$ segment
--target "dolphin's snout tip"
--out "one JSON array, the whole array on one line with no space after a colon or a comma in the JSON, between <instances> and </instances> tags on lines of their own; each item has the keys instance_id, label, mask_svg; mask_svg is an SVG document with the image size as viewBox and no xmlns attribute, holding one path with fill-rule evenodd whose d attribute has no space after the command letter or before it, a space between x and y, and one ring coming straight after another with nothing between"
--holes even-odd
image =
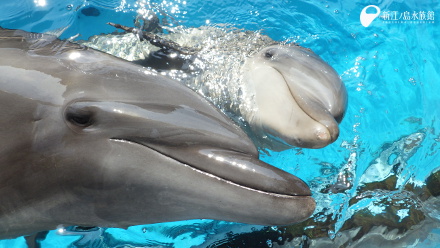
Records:
<instances>
[{"instance_id":1,"label":"dolphin's snout tip","mask_svg":"<svg viewBox=\"0 0 440 248\"><path fill-rule=\"evenodd\" d=\"M316 209L316 202L312 196L311 196L307 198L308 199L304 201L305 207L305 212L303 218L301 221L305 221L306 220L312 216Z\"/></svg>"},{"instance_id":2,"label":"dolphin's snout tip","mask_svg":"<svg viewBox=\"0 0 440 248\"><path fill-rule=\"evenodd\" d=\"M286 204L287 208L279 209L276 216L271 216L272 220L266 224L280 226L284 226L302 222L314 217L311 217L314 213L316 209L316 202L312 196L298 196L294 198L289 198Z\"/></svg>"},{"instance_id":3,"label":"dolphin's snout tip","mask_svg":"<svg viewBox=\"0 0 440 248\"><path fill-rule=\"evenodd\" d=\"M326 131L322 131L320 130L316 132L316 136L320 141L325 142L329 142L331 139L331 135Z\"/></svg>"},{"instance_id":4,"label":"dolphin's snout tip","mask_svg":"<svg viewBox=\"0 0 440 248\"><path fill-rule=\"evenodd\" d=\"M309 148L317 149L322 148L334 142L332 131L332 130L327 127L322 126L320 127L315 129L314 132L313 136L311 136L311 140L309 140L310 144Z\"/></svg>"},{"instance_id":5,"label":"dolphin's snout tip","mask_svg":"<svg viewBox=\"0 0 440 248\"><path fill-rule=\"evenodd\" d=\"M337 122L334 123L328 128L330 137L330 143L332 143L338 139L339 135L339 127Z\"/></svg>"},{"instance_id":6,"label":"dolphin's snout tip","mask_svg":"<svg viewBox=\"0 0 440 248\"><path fill-rule=\"evenodd\" d=\"M339 136L339 128L338 123L334 118L333 116L327 116L328 118L324 120L320 120L319 123L323 125L326 128L316 130L315 134L317 139L318 140L325 146L330 144L337 140Z\"/></svg>"}]
</instances>

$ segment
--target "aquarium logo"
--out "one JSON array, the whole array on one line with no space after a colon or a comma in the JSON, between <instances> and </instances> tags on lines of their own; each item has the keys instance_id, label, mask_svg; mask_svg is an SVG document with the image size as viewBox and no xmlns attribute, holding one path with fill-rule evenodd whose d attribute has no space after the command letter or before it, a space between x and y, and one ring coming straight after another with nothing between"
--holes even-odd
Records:
<instances>
[{"instance_id":1,"label":"aquarium logo","mask_svg":"<svg viewBox=\"0 0 440 248\"><path fill-rule=\"evenodd\" d=\"M404 12L386 10L382 11L378 6L374 5L369 5L362 9L360 16L360 21L363 26L367 27L378 17L382 19L383 23L395 23L416 24L420 24L429 23L433 24L435 21L435 15L434 11L402 11ZM367 9L374 9L373 13L367 13Z\"/></svg>"},{"instance_id":2,"label":"aquarium logo","mask_svg":"<svg viewBox=\"0 0 440 248\"><path fill-rule=\"evenodd\" d=\"M374 5L369 5L362 9L360 16L360 20L361 24L365 27L368 27L372 22L375 19L379 16L380 12L381 12L379 7ZM376 13L372 14L371 13L367 13L367 9L369 9L371 8L376 10Z\"/></svg>"}]
</instances>

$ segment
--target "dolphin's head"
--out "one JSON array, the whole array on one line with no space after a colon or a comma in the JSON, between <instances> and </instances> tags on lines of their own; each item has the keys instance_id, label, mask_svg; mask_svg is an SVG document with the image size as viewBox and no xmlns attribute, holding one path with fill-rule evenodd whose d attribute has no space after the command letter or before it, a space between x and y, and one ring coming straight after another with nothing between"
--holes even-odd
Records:
<instances>
[{"instance_id":1,"label":"dolphin's head","mask_svg":"<svg viewBox=\"0 0 440 248\"><path fill-rule=\"evenodd\" d=\"M282 140L291 145L308 148L321 148L335 141L339 134L338 124L342 119L346 108L347 98L346 89L334 69L311 51L299 46L285 46L275 45L263 49L248 59L245 65L245 73L244 77L252 103L254 109L242 111L250 125L255 130Z\"/></svg>"},{"instance_id":2,"label":"dolphin's head","mask_svg":"<svg viewBox=\"0 0 440 248\"><path fill-rule=\"evenodd\" d=\"M20 138L0 146L0 166L3 172L0 181L3 206L0 213L0 236L7 237L53 228L60 224L68 225L124 227L132 225L200 218L205 218L266 225L283 225L304 220L314 211L315 203L306 184L298 178L259 160L256 148L245 134L229 119L196 93L174 81L154 74L140 67L90 49L67 48L60 50L56 43L31 51L20 38L12 41L0 39L0 52L9 59L0 61L0 95L3 107L0 112L6 132L0 132L2 140L9 139L13 134ZM47 52L54 47L58 47L57 53Z\"/></svg>"}]
</instances>

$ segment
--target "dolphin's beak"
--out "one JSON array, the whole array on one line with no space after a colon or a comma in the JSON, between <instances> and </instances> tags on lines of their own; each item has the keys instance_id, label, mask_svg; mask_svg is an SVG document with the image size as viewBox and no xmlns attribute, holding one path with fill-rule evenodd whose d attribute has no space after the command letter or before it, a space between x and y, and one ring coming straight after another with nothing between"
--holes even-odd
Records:
<instances>
[{"instance_id":1,"label":"dolphin's beak","mask_svg":"<svg viewBox=\"0 0 440 248\"><path fill-rule=\"evenodd\" d=\"M284 80L295 102L302 110L307 115L323 128L316 128L316 140L311 148L321 148L335 141L339 135L339 129L338 125L342 120L347 104L347 95L345 87L335 70L318 56L306 48L296 47L279 47L278 49L286 52L277 52L271 59L273 67Z\"/></svg>"},{"instance_id":2,"label":"dolphin's beak","mask_svg":"<svg viewBox=\"0 0 440 248\"><path fill-rule=\"evenodd\" d=\"M320 88L314 88L312 83L305 87L297 82L309 82L318 81L319 79L310 77L309 74L301 72L296 68L291 68L288 70L293 71L295 78L286 76L284 78L292 96L298 105L303 111L306 114L312 119L324 126L324 130L317 132L317 138L322 142L323 146L334 142L339 137L339 129L338 122L330 111L326 105L325 101L331 93L322 94L326 96L319 97ZM316 147L321 147L318 142ZM343 118L340 116L339 121Z\"/></svg>"},{"instance_id":3,"label":"dolphin's beak","mask_svg":"<svg viewBox=\"0 0 440 248\"><path fill-rule=\"evenodd\" d=\"M177 161L240 186L249 188L271 194L276 194L290 196L310 196L311 192L307 185L299 178L259 160L256 148L247 136L231 121L222 115L214 115L183 106L152 105L141 103L102 102L77 102L70 105L68 112L93 112L94 119L101 120L90 128L89 132L97 129L108 130L113 134L112 140L121 140L139 144ZM88 131L88 127L84 131Z\"/></svg>"},{"instance_id":4,"label":"dolphin's beak","mask_svg":"<svg viewBox=\"0 0 440 248\"><path fill-rule=\"evenodd\" d=\"M212 147L208 147L204 144L201 144L192 146L172 147L162 144L155 144L142 139L130 138L130 141L136 142L151 148L176 160L207 173L221 178L241 186L268 193L290 196L310 196L311 192L307 185L299 178L259 160L258 157L252 154L248 154L238 151L224 149L215 147L215 138L212 139Z\"/></svg>"}]
</instances>

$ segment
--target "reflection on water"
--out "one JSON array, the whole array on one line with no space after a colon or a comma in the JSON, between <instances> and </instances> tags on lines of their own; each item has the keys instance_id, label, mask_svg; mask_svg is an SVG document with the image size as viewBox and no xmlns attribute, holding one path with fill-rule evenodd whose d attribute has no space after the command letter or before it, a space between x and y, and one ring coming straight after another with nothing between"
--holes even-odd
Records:
<instances>
[{"instance_id":1,"label":"reflection on water","mask_svg":"<svg viewBox=\"0 0 440 248\"><path fill-rule=\"evenodd\" d=\"M104 23L109 21L132 26L137 16L142 15L140 22L152 21L149 10L153 9L158 16L160 25L171 28L164 31L169 33L180 24L185 28L214 24L217 28L226 22L238 28L255 31L261 30L273 40L295 42L312 49L338 71L347 87L349 98L347 114L341 125L340 138L330 146L319 150L293 149L282 152L262 153L263 160L299 176L311 185L318 209L311 218L303 223L279 228L259 227L215 221L202 220L131 227L127 230L117 229L99 229L86 234L60 235L53 231L45 235L31 237L44 247L92 247L300 247L378 247L435 247L440 241L440 200L439 145L440 139L438 117L440 113L439 52L439 24L414 24L382 23L379 18L367 29L359 24L359 14L365 4L352 1L327 2L317 1L285 1L269 4L265 1L132 1L72 0L68 2L14 1L0 4L0 26L41 32L50 31L68 38L79 34L79 40L102 33L110 33L115 30ZM391 3L379 7L399 11L432 11L440 13L438 4L407 2ZM0 242L1 246L24 244L24 238ZM124 54L138 55L135 44L125 47ZM212 35L209 40L213 47L221 41L218 36ZM231 50L238 45L234 39L229 41ZM232 26L225 26L224 31Z\"/></svg>"}]
</instances>

